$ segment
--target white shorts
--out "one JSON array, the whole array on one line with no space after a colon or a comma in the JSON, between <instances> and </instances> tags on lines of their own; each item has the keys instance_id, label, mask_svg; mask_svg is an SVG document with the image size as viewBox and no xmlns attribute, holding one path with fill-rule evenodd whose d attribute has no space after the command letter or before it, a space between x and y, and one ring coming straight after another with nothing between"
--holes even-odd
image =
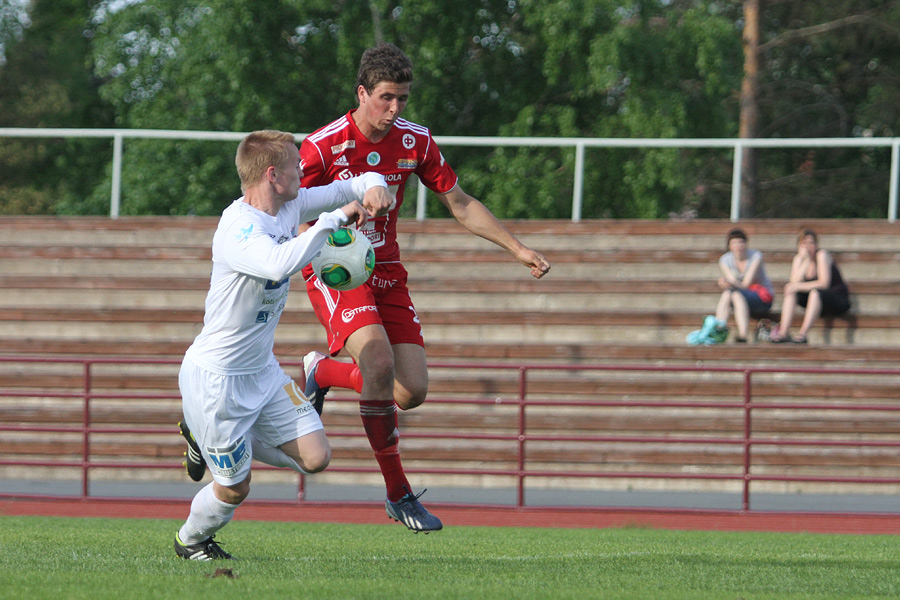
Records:
<instances>
[{"instance_id":1,"label":"white shorts","mask_svg":"<svg viewBox=\"0 0 900 600\"><path fill-rule=\"evenodd\" d=\"M215 481L224 486L234 485L246 479L250 471L252 449L248 433L265 445L275 447L324 428L320 417L295 383L274 360L260 372L248 375L219 375L203 369L185 356L179 374L179 385L183 401L184 417L200 448Z\"/></svg>"}]
</instances>

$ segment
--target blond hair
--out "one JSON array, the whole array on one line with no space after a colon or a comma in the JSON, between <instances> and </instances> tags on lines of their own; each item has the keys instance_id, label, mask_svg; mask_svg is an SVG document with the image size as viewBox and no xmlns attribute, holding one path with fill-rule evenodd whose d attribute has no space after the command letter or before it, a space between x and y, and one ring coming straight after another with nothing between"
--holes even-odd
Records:
<instances>
[{"instance_id":1,"label":"blond hair","mask_svg":"<svg viewBox=\"0 0 900 600\"><path fill-rule=\"evenodd\" d=\"M259 130L248 134L240 143L236 152L235 163L240 180L242 190L259 182L265 174L269 166L284 168L299 160L294 134L275 130Z\"/></svg>"}]
</instances>

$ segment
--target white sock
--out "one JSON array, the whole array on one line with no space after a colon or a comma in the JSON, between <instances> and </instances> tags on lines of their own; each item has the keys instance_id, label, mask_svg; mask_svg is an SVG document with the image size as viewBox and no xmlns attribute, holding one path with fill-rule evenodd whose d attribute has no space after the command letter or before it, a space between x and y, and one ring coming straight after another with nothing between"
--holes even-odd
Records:
<instances>
[{"instance_id":1,"label":"white sock","mask_svg":"<svg viewBox=\"0 0 900 600\"><path fill-rule=\"evenodd\" d=\"M232 519L235 509L240 505L230 504L222 501L215 497L212 482L199 491L192 500L190 515L177 534L182 544L191 545L204 541L221 529Z\"/></svg>"},{"instance_id":2,"label":"white sock","mask_svg":"<svg viewBox=\"0 0 900 600\"><path fill-rule=\"evenodd\" d=\"M283 451L279 448L265 445L257 438L251 434L246 434L251 443L253 458L259 461L272 466L288 468L298 472L308 474L299 464Z\"/></svg>"}]
</instances>

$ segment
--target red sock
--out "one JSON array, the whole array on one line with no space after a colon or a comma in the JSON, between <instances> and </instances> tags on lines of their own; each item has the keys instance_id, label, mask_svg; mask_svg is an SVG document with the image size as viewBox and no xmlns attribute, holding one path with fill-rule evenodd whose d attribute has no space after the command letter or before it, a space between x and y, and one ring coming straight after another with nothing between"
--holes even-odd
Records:
<instances>
[{"instance_id":1,"label":"red sock","mask_svg":"<svg viewBox=\"0 0 900 600\"><path fill-rule=\"evenodd\" d=\"M392 400L360 400L360 413L367 436L381 470L387 489L387 496L389 500L395 502L408 493L410 486L403 471L399 453L399 432L397 426L396 404Z\"/></svg>"},{"instance_id":2,"label":"red sock","mask_svg":"<svg viewBox=\"0 0 900 600\"><path fill-rule=\"evenodd\" d=\"M341 387L355 390L357 393L361 393L362 387L362 379L360 371L358 367L355 363L349 363L329 358L325 358L319 362L315 372L315 379L319 386L324 387Z\"/></svg>"}]
</instances>

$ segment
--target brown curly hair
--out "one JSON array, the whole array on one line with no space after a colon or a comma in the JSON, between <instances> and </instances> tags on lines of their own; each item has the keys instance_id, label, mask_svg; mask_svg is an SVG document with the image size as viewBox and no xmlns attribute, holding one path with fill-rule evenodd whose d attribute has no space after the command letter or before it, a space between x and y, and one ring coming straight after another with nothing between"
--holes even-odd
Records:
<instances>
[{"instance_id":1,"label":"brown curly hair","mask_svg":"<svg viewBox=\"0 0 900 600\"><path fill-rule=\"evenodd\" d=\"M407 83L413 81L413 67L410 58L392 43L382 43L368 49L362 55L357 76L357 87L362 86L370 95L378 83L385 81L395 83Z\"/></svg>"}]
</instances>

